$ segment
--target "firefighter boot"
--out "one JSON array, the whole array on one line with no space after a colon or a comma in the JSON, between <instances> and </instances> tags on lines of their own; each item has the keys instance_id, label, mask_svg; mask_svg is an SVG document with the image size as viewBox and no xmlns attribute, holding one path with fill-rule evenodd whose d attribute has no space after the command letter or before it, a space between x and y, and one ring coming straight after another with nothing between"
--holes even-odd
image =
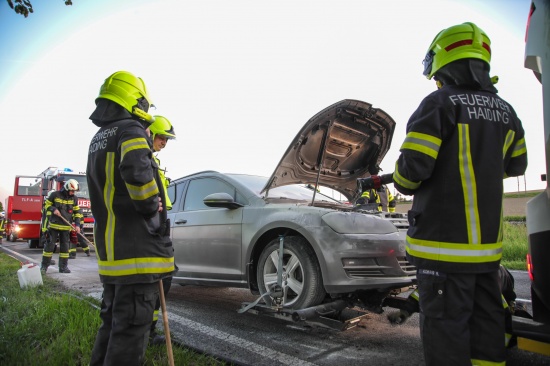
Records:
<instances>
[{"instance_id":1,"label":"firefighter boot","mask_svg":"<svg viewBox=\"0 0 550 366\"><path fill-rule=\"evenodd\" d=\"M69 259L75 259L76 257L76 248L72 248L74 249L70 249L69 252Z\"/></svg>"},{"instance_id":2,"label":"firefighter boot","mask_svg":"<svg viewBox=\"0 0 550 366\"><path fill-rule=\"evenodd\" d=\"M43 256L42 259L40 270L41 270L43 274L46 273L48 267L51 263L51 257L47 257Z\"/></svg>"},{"instance_id":3,"label":"firefighter boot","mask_svg":"<svg viewBox=\"0 0 550 366\"><path fill-rule=\"evenodd\" d=\"M84 251L84 252L88 258L90 255L90 249L88 248L87 247Z\"/></svg>"},{"instance_id":4,"label":"firefighter boot","mask_svg":"<svg viewBox=\"0 0 550 366\"><path fill-rule=\"evenodd\" d=\"M59 261L59 273L71 273L70 269L68 267L68 258L60 258Z\"/></svg>"}]
</instances>

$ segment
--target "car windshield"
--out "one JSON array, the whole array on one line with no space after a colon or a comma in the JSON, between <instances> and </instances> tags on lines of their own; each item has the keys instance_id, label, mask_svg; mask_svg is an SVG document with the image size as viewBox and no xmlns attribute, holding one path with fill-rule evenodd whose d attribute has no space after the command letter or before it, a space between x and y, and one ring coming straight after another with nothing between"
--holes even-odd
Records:
<instances>
[{"instance_id":1,"label":"car windshield","mask_svg":"<svg viewBox=\"0 0 550 366\"><path fill-rule=\"evenodd\" d=\"M311 201L313 196L314 190L313 188L308 188L306 185L294 184L292 185L287 185L270 189L267 198L278 199L286 199L304 201ZM234 174L227 174L232 178L238 181L242 184L246 186L256 194L259 196L261 191L265 186L268 180L268 177ZM315 197L315 202L322 202L341 203L341 202L318 191Z\"/></svg>"}]
</instances>

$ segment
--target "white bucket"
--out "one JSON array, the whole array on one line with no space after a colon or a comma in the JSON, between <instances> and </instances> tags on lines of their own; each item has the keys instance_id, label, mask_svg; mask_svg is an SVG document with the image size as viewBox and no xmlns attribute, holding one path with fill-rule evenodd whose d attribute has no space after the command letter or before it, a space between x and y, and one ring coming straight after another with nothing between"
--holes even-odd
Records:
<instances>
[{"instance_id":1,"label":"white bucket","mask_svg":"<svg viewBox=\"0 0 550 366\"><path fill-rule=\"evenodd\" d=\"M42 277L39 266L33 263L22 265L22 268L17 271L18 278L19 278L20 287L23 289L27 287L32 287L44 284L43 283Z\"/></svg>"}]
</instances>

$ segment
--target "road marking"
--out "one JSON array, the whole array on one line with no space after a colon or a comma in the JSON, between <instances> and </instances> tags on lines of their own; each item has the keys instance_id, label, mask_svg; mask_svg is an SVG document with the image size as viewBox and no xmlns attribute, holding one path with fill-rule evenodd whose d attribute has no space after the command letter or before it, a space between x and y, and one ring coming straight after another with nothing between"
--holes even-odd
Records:
<instances>
[{"instance_id":1,"label":"road marking","mask_svg":"<svg viewBox=\"0 0 550 366\"><path fill-rule=\"evenodd\" d=\"M169 312L168 316L170 319L175 321L194 330L223 341L255 353L261 356L281 363L282 364L297 366L315 366L315 364L308 362L266 347L218 330L200 323L193 321Z\"/></svg>"},{"instance_id":2,"label":"road marking","mask_svg":"<svg viewBox=\"0 0 550 366\"><path fill-rule=\"evenodd\" d=\"M532 301L527 299L517 298L515 300L516 302L520 302L531 303Z\"/></svg>"}]
</instances>

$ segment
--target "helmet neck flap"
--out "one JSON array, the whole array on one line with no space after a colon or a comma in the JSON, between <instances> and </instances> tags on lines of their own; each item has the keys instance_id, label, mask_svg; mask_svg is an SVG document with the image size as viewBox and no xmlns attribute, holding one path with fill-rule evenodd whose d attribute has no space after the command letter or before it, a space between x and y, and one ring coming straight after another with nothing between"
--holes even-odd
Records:
<instances>
[{"instance_id":1,"label":"helmet neck flap","mask_svg":"<svg viewBox=\"0 0 550 366\"><path fill-rule=\"evenodd\" d=\"M494 93L498 93L498 90L494 86L489 74L490 68L489 64L479 59L460 59L444 66L435 73L434 78L442 84L445 85L454 85L467 87L478 90L488 91Z\"/></svg>"},{"instance_id":2,"label":"helmet neck flap","mask_svg":"<svg viewBox=\"0 0 550 366\"><path fill-rule=\"evenodd\" d=\"M100 127L106 124L116 121L124 119L132 119L135 117L131 114L124 108L118 104L108 99L100 98L96 102L96 108L93 113L89 117L96 126Z\"/></svg>"}]
</instances>

